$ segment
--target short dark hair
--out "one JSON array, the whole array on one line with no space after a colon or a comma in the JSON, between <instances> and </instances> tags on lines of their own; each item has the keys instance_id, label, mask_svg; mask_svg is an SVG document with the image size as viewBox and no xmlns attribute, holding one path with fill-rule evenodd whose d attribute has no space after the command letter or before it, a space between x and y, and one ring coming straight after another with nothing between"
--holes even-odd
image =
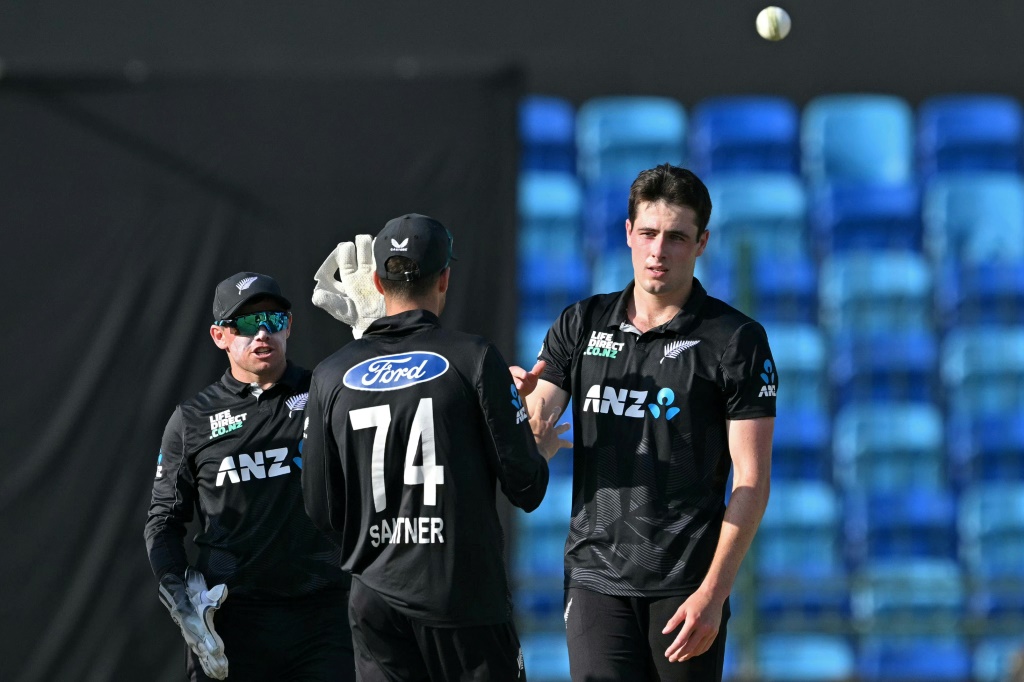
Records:
<instances>
[{"instance_id":1,"label":"short dark hair","mask_svg":"<svg viewBox=\"0 0 1024 682\"><path fill-rule=\"evenodd\" d=\"M415 273L415 279L409 280L400 279L396 280L380 278L381 285L388 296L405 300L415 300L428 293L436 284L440 276L441 272L434 273L430 275L419 276L419 268L416 262L409 258L395 255L388 258L385 264L386 271L395 274Z\"/></svg>"},{"instance_id":2,"label":"short dark hair","mask_svg":"<svg viewBox=\"0 0 1024 682\"><path fill-rule=\"evenodd\" d=\"M699 238L709 223L712 207L709 193L705 185L694 173L689 170L666 163L641 172L631 185L628 204L628 215L631 225L635 220L638 207L641 203L663 200L670 204L688 207L695 211Z\"/></svg>"}]
</instances>

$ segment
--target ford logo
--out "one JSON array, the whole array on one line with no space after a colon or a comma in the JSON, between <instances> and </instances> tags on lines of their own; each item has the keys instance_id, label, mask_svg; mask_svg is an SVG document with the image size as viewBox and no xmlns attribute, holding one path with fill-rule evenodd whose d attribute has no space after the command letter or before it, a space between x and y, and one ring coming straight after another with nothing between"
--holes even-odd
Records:
<instances>
[{"instance_id":1,"label":"ford logo","mask_svg":"<svg viewBox=\"0 0 1024 682\"><path fill-rule=\"evenodd\" d=\"M344 375L343 382L346 387L359 390L378 391L396 390L432 380L444 374L450 366L446 358L433 352L416 352L375 357L351 367Z\"/></svg>"}]
</instances>

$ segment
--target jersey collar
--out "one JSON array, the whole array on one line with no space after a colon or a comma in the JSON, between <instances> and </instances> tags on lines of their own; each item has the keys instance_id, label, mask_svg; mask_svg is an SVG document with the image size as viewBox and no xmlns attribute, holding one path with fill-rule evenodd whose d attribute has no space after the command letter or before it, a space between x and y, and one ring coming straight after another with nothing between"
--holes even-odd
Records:
<instances>
[{"instance_id":1,"label":"jersey collar","mask_svg":"<svg viewBox=\"0 0 1024 682\"><path fill-rule=\"evenodd\" d=\"M289 388L293 389L298 387L303 372L301 368L287 360L285 372L274 386L282 385ZM251 389L250 384L239 381L233 376L229 367L222 377L221 382L227 390L234 394L241 396L248 394Z\"/></svg>"},{"instance_id":2,"label":"jersey collar","mask_svg":"<svg viewBox=\"0 0 1024 682\"><path fill-rule=\"evenodd\" d=\"M424 309L417 309L379 318L373 322L366 328L364 335L407 335L433 328L440 328L440 321L437 315Z\"/></svg>"},{"instance_id":3,"label":"jersey collar","mask_svg":"<svg viewBox=\"0 0 1024 682\"><path fill-rule=\"evenodd\" d=\"M677 333L686 333L692 329L704 302L707 298L707 292L696 277L694 277L691 292L686 302L679 313L668 322L654 329L670 331ZM628 321L627 310L628 302L632 298L635 285L634 280L621 292L615 304L607 326L628 331L640 332Z\"/></svg>"}]
</instances>

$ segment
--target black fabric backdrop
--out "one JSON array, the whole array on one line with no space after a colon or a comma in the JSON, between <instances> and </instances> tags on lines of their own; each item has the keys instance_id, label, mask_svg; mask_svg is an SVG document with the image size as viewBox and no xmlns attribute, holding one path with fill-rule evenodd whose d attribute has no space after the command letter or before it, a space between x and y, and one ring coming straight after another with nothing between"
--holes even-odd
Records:
<instances>
[{"instance_id":1,"label":"black fabric backdrop","mask_svg":"<svg viewBox=\"0 0 1024 682\"><path fill-rule=\"evenodd\" d=\"M455 235L456 264L444 324L489 336L512 358L515 320L515 110L522 78L512 67L466 73L310 78L163 79L137 86L95 78L6 80L0 90L0 219L4 241L0 278L8 321L2 334L8 387L0 414L0 585L0 680L171 680L183 678L181 638L157 599L142 534L162 428L174 405L220 375L227 363L208 336L213 285L243 268L273 274L296 305L289 357L310 367L351 338L349 330L309 303L315 270L337 242L361 232L376 233L388 218L413 210L439 217Z\"/></svg>"}]
</instances>

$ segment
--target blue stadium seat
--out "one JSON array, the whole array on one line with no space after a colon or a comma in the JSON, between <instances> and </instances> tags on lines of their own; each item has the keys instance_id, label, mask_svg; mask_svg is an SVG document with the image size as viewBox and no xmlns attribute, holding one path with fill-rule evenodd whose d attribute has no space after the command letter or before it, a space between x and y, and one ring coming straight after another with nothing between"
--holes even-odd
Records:
<instances>
[{"instance_id":1,"label":"blue stadium seat","mask_svg":"<svg viewBox=\"0 0 1024 682\"><path fill-rule=\"evenodd\" d=\"M575 128L575 110L569 101L560 97L533 95L523 98L519 107L519 133L521 149L520 171L536 170L565 172L576 175Z\"/></svg>"},{"instance_id":2,"label":"blue stadium seat","mask_svg":"<svg viewBox=\"0 0 1024 682\"><path fill-rule=\"evenodd\" d=\"M777 397L779 417L798 409L811 410L822 410L826 408L828 392L825 337L820 328L810 324L794 324L765 322L764 324L772 350L775 363L784 381ZM780 435L778 420L776 426L776 436Z\"/></svg>"},{"instance_id":3,"label":"blue stadium seat","mask_svg":"<svg viewBox=\"0 0 1024 682\"><path fill-rule=\"evenodd\" d=\"M626 241L625 223L628 218L628 202L631 179L612 179L592 183L586 188L583 213L584 239L588 252L598 260L603 259L606 251L624 249Z\"/></svg>"},{"instance_id":4,"label":"blue stadium seat","mask_svg":"<svg viewBox=\"0 0 1024 682\"><path fill-rule=\"evenodd\" d=\"M1024 403L1024 325L1012 326L988 326L955 329L948 334L942 346L940 363L949 407L953 413L989 413L1021 408Z\"/></svg>"},{"instance_id":5,"label":"blue stadium seat","mask_svg":"<svg viewBox=\"0 0 1024 682\"><path fill-rule=\"evenodd\" d=\"M794 479L826 481L831 480L832 473L831 458L831 415L822 407L794 407L780 409L775 423L772 458L772 479L778 481ZM787 372L784 392L790 392L793 377Z\"/></svg>"},{"instance_id":6,"label":"blue stadium seat","mask_svg":"<svg viewBox=\"0 0 1024 682\"><path fill-rule=\"evenodd\" d=\"M624 179L629 184L640 171L665 163L682 165L685 157L687 122L685 110L679 102L668 98L623 96L594 98L585 102L578 111L576 121L579 174L588 184L606 178Z\"/></svg>"},{"instance_id":7,"label":"blue stadium seat","mask_svg":"<svg viewBox=\"0 0 1024 682\"><path fill-rule=\"evenodd\" d=\"M920 105L918 115L918 150L921 174L927 176L945 172L988 170L1021 172L1021 153L1024 148L1024 135L1021 106L1013 97L1001 95L945 95L928 99Z\"/></svg>"},{"instance_id":8,"label":"blue stadium seat","mask_svg":"<svg viewBox=\"0 0 1024 682\"><path fill-rule=\"evenodd\" d=\"M708 178L707 183L713 207L709 228L715 241L713 254L728 256L734 261L750 260L754 253L776 258L810 254L806 225L807 200L805 190L798 176L781 173L732 173Z\"/></svg>"},{"instance_id":9,"label":"blue stadium seat","mask_svg":"<svg viewBox=\"0 0 1024 682\"><path fill-rule=\"evenodd\" d=\"M563 475L561 476L552 476L549 480L547 491L541 504L533 511L529 513L518 510L514 513L518 528L529 531L554 529L567 535L571 512L572 494L572 475Z\"/></svg>"},{"instance_id":10,"label":"blue stadium seat","mask_svg":"<svg viewBox=\"0 0 1024 682\"><path fill-rule=\"evenodd\" d=\"M853 490L846 498L844 521L847 553L852 561L859 563L876 559L899 558L922 558L957 559L957 507L955 497L950 490L912 487L904 490L880 492L863 489Z\"/></svg>"},{"instance_id":11,"label":"blue stadium seat","mask_svg":"<svg viewBox=\"0 0 1024 682\"><path fill-rule=\"evenodd\" d=\"M959 518L962 557L971 575L983 579L1013 579L1023 590L1024 572L1024 482L992 482L976 484L965 491L961 499Z\"/></svg>"},{"instance_id":12,"label":"blue stadium seat","mask_svg":"<svg viewBox=\"0 0 1024 682\"><path fill-rule=\"evenodd\" d=\"M918 636L911 635L898 637L886 636L869 636L862 639L857 658L858 679L873 682L969 682L971 674L971 657L969 648L962 638L948 635Z\"/></svg>"},{"instance_id":13,"label":"blue stadium seat","mask_svg":"<svg viewBox=\"0 0 1024 682\"><path fill-rule=\"evenodd\" d=\"M520 297L520 319L548 319L549 324L569 305L587 296L590 291L590 272L583 254L578 252L552 252L545 254L534 254L520 261L518 269L518 286Z\"/></svg>"},{"instance_id":14,"label":"blue stadium seat","mask_svg":"<svg viewBox=\"0 0 1024 682\"><path fill-rule=\"evenodd\" d=\"M831 346L830 378L834 406L839 407L852 402L887 401L936 402L940 397L938 342L934 334L926 329L899 329L884 331L859 332L855 328L838 332Z\"/></svg>"},{"instance_id":15,"label":"blue stadium seat","mask_svg":"<svg viewBox=\"0 0 1024 682\"><path fill-rule=\"evenodd\" d=\"M1020 175L1009 173L976 173L939 176L926 186L923 201L922 213L925 248L936 263L948 268L954 263L1017 262L1024 260L1024 180Z\"/></svg>"},{"instance_id":16,"label":"blue stadium seat","mask_svg":"<svg viewBox=\"0 0 1024 682\"><path fill-rule=\"evenodd\" d=\"M1024 635L1019 634L1014 636L989 636L981 638L977 643L974 651L972 669L975 682L1005 682L1010 679L1011 667L1015 656L1024 655Z\"/></svg>"},{"instance_id":17,"label":"blue stadium seat","mask_svg":"<svg viewBox=\"0 0 1024 682\"><path fill-rule=\"evenodd\" d=\"M756 642L756 657L759 679L765 682L813 682L846 681L852 678L855 670L855 654L852 646L844 637L815 633L762 635Z\"/></svg>"},{"instance_id":18,"label":"blue stadium seat","mask_svg":"<svg viewBox=\"0 0 1024 682\"><path fill-rule=\"evenodd\" d=\"M943 323L948 327L955 325L972 326L988 324L1013 325L1024 319L1024 260L1004 262L962 263L955 268L955 276L944 279L942 288L938 291Z\"/></svg>"},{"instance_id":19,"label":"blue stadium seat","mask_svg":"<svg viewBox=\"0 0 1024 682\"><path fill-rule=\"evenodd\" d=\"M969 414L963 413L952 415L948 421L947 447L957 482L963 486L976 482L1009 481L1024 482L1024 414L1018 406L1008 406L1006 410L992 413Z\"/></svg>"},{"instance_id":20,"label":"blue stadium seat","mask_svg":"<svg viewBox=\"0 0 1024 682\"><path fill-rule=\"evenodd\" d=\"M881 634L917 633L928 634L949 632L959 627L965 613L966 592L962 570L955 559L914 559L876 559L865 562L854 578L851 598L855 625L863 631Z\"/></svg>"},{"instance_id":21,"label":"blue stadium seat","mask_svg":"<svg viewBox=\"0 0 1024 682\"><path fill-rule=\"evenodd\" d=\"M529 369L536 361L545 337L555 318L538 314L527 316L521 311L517 326L517 346L515 363Z\"/></svg>"},{"instance_id":22,"label":"blue stadium seat","mask_svg":"<svg viewBox=\"0 0 1024 682\"><path fill-rule=\"evenodd\" d=\"M902 490L912 486L943 488L947 481L943 444L942 414L936 406L919 403L869 403L849 405L839 410L834 421L833 452L836 479L845 490L868 487L878 490Z\"/></svg>"},{"instance_id":23,"label":"blue stadium seat","mask_svg":"<svg viewBox=\"0 0 1024 682\"><path fill-rule=\"evenodd\" d=\"M542 632L525 634L520 638L523 652L526 674L531 681L542 682L569 682L569 664L565 633L556 631L548 633Z\"/></svg>"},{"instance_id":24,"label":"blue stadium seat","mask_svg":"<svg viewBox=\"0 0 1024 682\"><path fill-rule=\"evenodd\" d=\"M840 618L848 613L848 583L841 556L837 498L831 486L821 481L799 480L779 480L773 484L773 492L758 534L754 553L757 609L762 621L773 629L788 629L806 627L812 622Z\"/></svg>"},{"instance_id":25,"label":"blue stadium seat","mask_svg":"<svg viewBox=\"0 0 1024 682\"><path fill-rule=\"evenodd\" d=\"M804 174L812 184L837 181L905 183L914 179L914 127L913 112L905 101L897 97L865 94L819 96L811 100L805 107L801 121L802 160Z\"/></svg>"},{"instance_id":26,"label":"blue stadium seat","mask_svg":"<svg viewBox=\"0 0 1024 682\"><path fill-rule=\"evenodd\" d=\"M763 323L816 323L818 315L818 268L816 263L809 255L795 254L791 256L767 254L758 254L753 258L752 277L748 288L751 305L748 313ZM739 280L741 274L732 275L733 282Z\"/></svg>"},{"instance_id":27,"label":"blue stadium seat","mask_svg":"<svg viewBox=\"0 0 1024 682\"><path fill-rule=\"evenodd\" d=\"M856 252L835 254L823 262L820 277L821 322L834 333L848 328L863 331L889 331L897 329L930 329L933 324L933 279L931 267L923 255L909 252L883 251L870 253Z\"/></svg>"},{"instance_id":28,"label":"blue stadium seat","mask_svg":"<svg viewBox=\"0 0 1024 682\"><path fill-rule=\"evenodd\" d=\"M823 257L834 252L857 250L907 250L920 252L922 247L921 200L919 188L914 182L875 184L840 182L822 185L812 192L810 222L817 253Z\"/></svg>"},{"instance_id":29,"label":"blue stadium seat","mask_svg":"<svg viewBox=\"0 0 1024 682\"><path fill-rule=\"evenodd\" d=\"M799 112L794 104L786 98L766 96L733 96L705 99L696 106L691 117L690 146L693 168L701 176L733 171L799 172Z\"/></svg>"},{"instance_id":30,"label":"blue stadium seat","mask_svg":"<svg viewBox=\"0 0 1024 682\"><path fill-rule=\"evenodd\" d=\"M580 253L583 241L581 228L582 208L582 195L578 182L574 176L562 172L542 171L520 173L518 185L518 207L519 229L518 240L520 259L542 258L551 253L565 254Z\"/></svg>"}]
</instances>

